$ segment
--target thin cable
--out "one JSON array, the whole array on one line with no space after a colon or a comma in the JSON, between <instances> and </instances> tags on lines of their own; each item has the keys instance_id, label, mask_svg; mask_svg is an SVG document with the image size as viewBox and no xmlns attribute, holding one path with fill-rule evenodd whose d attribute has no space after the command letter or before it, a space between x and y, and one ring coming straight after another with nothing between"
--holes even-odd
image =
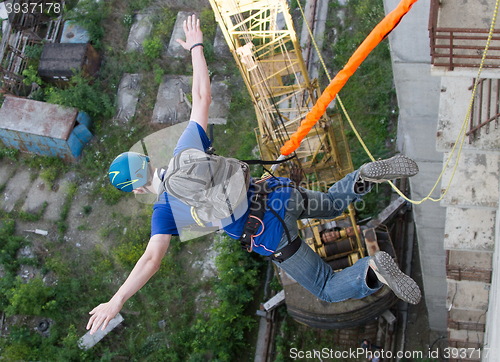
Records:
<instances>
[{"instance_id":1,"label":"thin cable","mask_svg":"<svg viewBox=\"0 0 500 362\"><path fill-rule=\"evenodd\" d=\"M412 204L420 204L427 200L438 202L442 200L449 190L457 170L463 147L465 140L466 131L472 111L474 101L476 94L480 76L482 72L486 58L493 35L499 8L500 0L496 0L494 12L487 40L472 93L468 108L458 136L455 142L439 176L431 190L426 197L418 201L410 199L389 180L389 183L396 193ZM458 144L460 144L449 182L440 197L436 199L431 196L439 184L453 157ZM375 162L375 159L369 150L356 128L338 94L336 98L348 122L362 147L371 160ZM306 21L306 25L311 37L314 46L318 54L321 63L330 82L332 80L318 46ZM304 20L305 15L299 0L298 5Z\"/></svg>"}]
</instances>

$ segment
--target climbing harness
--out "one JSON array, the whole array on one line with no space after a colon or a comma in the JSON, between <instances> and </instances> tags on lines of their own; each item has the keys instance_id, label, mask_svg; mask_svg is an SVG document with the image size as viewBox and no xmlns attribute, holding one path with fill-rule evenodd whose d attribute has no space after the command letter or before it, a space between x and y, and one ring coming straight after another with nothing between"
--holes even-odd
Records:
<instances>
[{"instance_id":1,"label":"climbing harness","mask_svg":"<svg viewBox=\"0 0 500 362\"><path fill-rule=\"evenodd\" d=\"M287 187L293 187L301 194L305 208L308 206L307 194L294 184L287 184L277 185L270 188L266 181L275 176L269 175L253 183L253 194L250 201L249 213L241 236L239 240L243 249L251 252L254 245L254 239L262 234L265 230L265 226L263 221L265 212L270 211L277 220L282 224L284 232L288 240L288 244L278 251L274 251L270 258L277 262L282 262L295 254L301 244L300 237L292 239L285 222L281 216L272 207L268 207L267 203L268 195L272 192L280 188ZM256 234L261 226L262 227L260 233Z\"/></svg>"}]
</instances>

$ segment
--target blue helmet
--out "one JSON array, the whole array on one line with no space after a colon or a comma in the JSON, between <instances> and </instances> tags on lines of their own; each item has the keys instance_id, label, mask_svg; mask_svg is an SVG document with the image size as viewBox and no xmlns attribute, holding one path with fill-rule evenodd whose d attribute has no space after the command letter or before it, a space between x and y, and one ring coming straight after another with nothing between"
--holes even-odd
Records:
<instances>
[{"instance_id":1,"label":"blue helmet","mask_svg":"<svg viewBox=\"0 0 500 362\"><path fill-rule=\"evenodd\" d=\"M148 156L134 152L124 152L115 158L111 164L108 173L111 184L119 190L127 192L130 192L148 183L150 171L149 162L150 160Z\"/></svg>"}]
</instances>

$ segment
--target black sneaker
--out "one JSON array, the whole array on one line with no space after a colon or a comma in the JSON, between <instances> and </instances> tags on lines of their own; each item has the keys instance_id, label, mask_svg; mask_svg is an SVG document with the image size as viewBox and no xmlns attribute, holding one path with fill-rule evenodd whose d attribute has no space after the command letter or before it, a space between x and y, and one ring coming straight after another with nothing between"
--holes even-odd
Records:
<instances>
[{"instance_id":1,"label":"black sneaker","mask_svg":"<svg viewBox=\"0 0 500 362\"><path fill-rule=\"evenodd\" d=\"M399 154L388 159L371 162L361 166L359 175L362 180L378 183L399 178L410 177L415 175L419 172L418 166L415 161L401 154Z\"/></svg>"},{"instance_id":2,"label":"black sneaker","mask_svg":"<svg viewBox=\"0 0 500 362\"><path fill-rule=\"evenodd\" d=\"M421 298L421 292L416 282L401 271L391 256L385 252L380 251L371 257L369 264L372 269L375 273L380 282L388 286L395 294L400 299L411 304L418 304Z\"/></svg>"}]
</instances>

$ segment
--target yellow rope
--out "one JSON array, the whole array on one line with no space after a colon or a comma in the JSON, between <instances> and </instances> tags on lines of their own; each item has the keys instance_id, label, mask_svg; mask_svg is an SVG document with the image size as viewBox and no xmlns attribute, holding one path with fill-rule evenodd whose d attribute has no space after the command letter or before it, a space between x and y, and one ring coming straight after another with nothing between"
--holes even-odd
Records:
<instances>
[{"instance_id":1,"label":"yellow rope","mask_svg":"<svg viewBox=\"0 0 500 362\"><path fill-rule=\"evenodd\" d=\"M407 201L416 204L420 204L427 200L438 202L444 198L450 188L451 184L456 172L461 155L465 138L467 126L469 122L472 111L473 104L481 74L494 31L499 8L500 0L496 0L493 16L487 40L473 89L467 112L457 139L452 148L440 174L436 182L427 196L420 200L412 200L407 197L390 181L388 182L396 192ZM439 184L454 154L458 144L460 145L450 178L446 187L438 199L430 197ZM338 94L336 98L348 122L361 145L371 160L375 162L375 159L369 150L355 126ZM298 5L314 46L324 70L330 82L332 80L311 29L306 20L300 1L297 1Z\"/></svg>"}]
</instances>

